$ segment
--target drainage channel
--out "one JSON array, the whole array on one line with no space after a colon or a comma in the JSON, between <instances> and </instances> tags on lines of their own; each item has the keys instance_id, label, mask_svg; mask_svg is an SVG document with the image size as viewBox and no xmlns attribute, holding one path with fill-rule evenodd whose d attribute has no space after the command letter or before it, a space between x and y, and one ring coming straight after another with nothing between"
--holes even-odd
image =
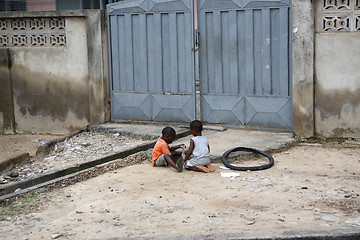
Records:
<instances>
[{"instance_id":1,"label":"drainage channel","mask_svg":"<svg viewBox=\"0 0 360 240\"><path fill-rule=\"evenodd\" d=\"M157 140L155 139L126 150L90 161L78 164L74 166L63 167L63 168L47 172L41 174L21 181L7 184L4 186L0 187L0 202L31 191L51 185L74 178L76 178L81 175L87 175L84 179L91 178L106 172L106 164L111 164L112 161L125 158L131 155L153 148ZM65 139L60 139L57 141L53 141L46 143L46 146L39 146L40 154L49 153L46 149L50 149L55 144ZM178 132L176 139L187 136L191 134L189 130L185 130ZM128 165L117 162L113 164L113 168L120 168ZM104 170L99 174L92 174L95 168ZM84 130L69 135L68 137L72 137L84 131Z\"/></svg>"}]
</instances>

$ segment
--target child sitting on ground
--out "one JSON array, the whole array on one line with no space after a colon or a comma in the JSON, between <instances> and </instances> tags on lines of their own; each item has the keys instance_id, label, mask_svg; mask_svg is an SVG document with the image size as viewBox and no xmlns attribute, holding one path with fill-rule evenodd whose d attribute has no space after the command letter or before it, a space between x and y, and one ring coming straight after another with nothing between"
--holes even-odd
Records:
<instances>
[{"instance_id":1,"label":"child sitting on ground","mask_svg":"<svg viewBox=\"0 0 360 240\"><path fill-rule=\"evenodd\" d=\"M191 133L194 137L190 141L190 145L185 157L184 162L185 160L185 167L187 170L191 170L205 172L211 172L215 171L214 167L210 163L210 149L207 137L202 136L203 125L200 120L195 120L190 123L190 129ZM189 159L192 154L194 156L189 160Z\"/></svg>"},{"instance_id":2,"label":"child sitting on ground","mask_svg":"<svg viewBox=\"0 0 360 240\"><path fill-rule=\"evenodd\" d=\"M176 169L180 173L183 169L183 160L181 156L181 152L174 151L177 149L181 148L185 145L183 144L172 147L171 148L168 144L172 143L176 136L176 134L175 130L171 127L165 127L162 131L162 135L157 142L154 147L152 155L152 164L154 167L157 166L167 166L169 165Z\"/></svg>"}]
</instances>

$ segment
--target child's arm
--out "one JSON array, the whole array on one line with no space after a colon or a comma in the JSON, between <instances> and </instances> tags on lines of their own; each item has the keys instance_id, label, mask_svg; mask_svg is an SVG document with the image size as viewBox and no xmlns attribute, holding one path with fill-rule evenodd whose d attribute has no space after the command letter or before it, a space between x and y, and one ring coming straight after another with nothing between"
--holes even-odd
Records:
<instances>
[{"instance_id":1,"label":"child's arm","mask_svg":"<svg viewBox=\"0 0 360 240\"><path fill-rule=\"evenodd\" d=\"M194 148L194 143L192 139L190 139L190 144L189 148L186 153L186 155L184 161L185 162L188 160L192 153Z\"/></svg>"},{"instance_id":2,"label":"child's arm","mask_svg":"<svg viewBox=\"0 0 360 240\"><path fill-rule=\"evenodd\" d=\"M170 147L170 152L176 151L175 150L184 147L182 146L186 146L183 144L179 144L181 145L175 145L177 146Z\"/></svg>"},{"instance_id":3,"label":"child's arm","mask_svg":"<svg viewBox=\"0 0 360 240\"><path fill-rule=\"evenodd\" d=\"M171 156L179 156L183 153L181 151L177 151L175 150L183 147L184 146L185 148L185 144L181 144L170 148L171 154Z\"/></svg>"}]
</instances>

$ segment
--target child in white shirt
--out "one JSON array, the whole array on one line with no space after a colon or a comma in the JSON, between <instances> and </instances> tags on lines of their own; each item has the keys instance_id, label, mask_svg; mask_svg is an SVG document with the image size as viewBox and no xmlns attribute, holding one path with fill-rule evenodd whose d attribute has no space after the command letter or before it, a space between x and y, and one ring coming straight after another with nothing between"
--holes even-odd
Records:
<instances>
[{"instance_id":1,"label":"child in white shirt","mask_svg":"<svg viewBox=\"0 0 360 240\"><path fill-rule=\"evenodd\" d=\"M190 145L185 157L184 162L185 160L185 169L190 170L205 172L211 172L216 171L210 163L210 149L207 137L202 136L203 125L200 120L195 120L190 123L190 131L194 137L190 141ZM191 159L188 158L192 155Z\"/></svg>"}]
</instances>

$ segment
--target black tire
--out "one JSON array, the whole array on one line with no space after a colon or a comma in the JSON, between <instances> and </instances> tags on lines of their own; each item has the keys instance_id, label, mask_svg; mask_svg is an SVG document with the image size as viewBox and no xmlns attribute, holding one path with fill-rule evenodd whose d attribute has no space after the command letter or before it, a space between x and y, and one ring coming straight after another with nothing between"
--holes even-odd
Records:
<instances>
[{"instance_id":1,"label":"black tire","mask_svg":"<svg viewBox=\"0 0 360 240\"><path fill-rule=\"evenodd\" d=\"M239 171L249 171L247 170L253 171L262 170L270 168L274 164L274 160L272 156L266 153L256 149L244 147L237 147L227 151L223 154L221 159L224 165L228 168ZM269 162L268 164L256 166L247 167L243 167L235 166L231 164L228 163L227 160L228 155L233 152L237 152L238 151L242 151L255 153L260 154L268 158Z\"/></svg>"}]
</instances>

